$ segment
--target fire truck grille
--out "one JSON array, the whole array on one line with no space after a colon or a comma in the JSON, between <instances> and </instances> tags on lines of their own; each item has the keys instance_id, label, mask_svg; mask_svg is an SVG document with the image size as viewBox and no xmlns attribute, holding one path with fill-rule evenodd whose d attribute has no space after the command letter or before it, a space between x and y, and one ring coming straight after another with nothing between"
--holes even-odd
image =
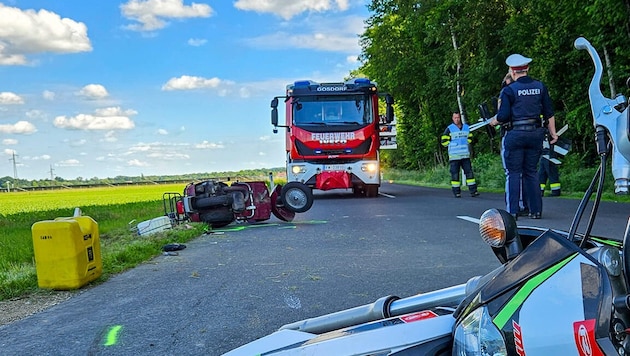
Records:
<instances>
[{"instance_id":1,"label":"fire truck grille","mask_svg":"<svg viewBox=\"0 0 630 356\"><path fill-rule=\"evenodd\" d=\"M297 150L300 155L305 156L314 156L319 155L323 156L336 155L363 155L368 153L370 148L372 144L372 139L368 138L367 140L356 147L348 147L342 144L326 144L319 147L313 149L308 147L302 142L298 140L295 140L295 145Z\"/></svg>"}]
</instances>

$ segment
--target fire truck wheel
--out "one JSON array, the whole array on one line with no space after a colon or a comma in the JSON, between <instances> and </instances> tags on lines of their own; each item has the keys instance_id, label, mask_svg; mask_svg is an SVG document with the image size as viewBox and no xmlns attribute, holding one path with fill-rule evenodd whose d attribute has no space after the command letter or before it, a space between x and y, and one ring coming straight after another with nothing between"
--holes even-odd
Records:
<instances>
[{"instance_id":1,"label":"fire truck wheel","mask_svg":"<svg viewBox=\"0 0 630 356\"><path fill-rule=\"evenodd\" d=\"M235 220L234 214L231 209L227 208L221 208L205 211L200 214L200 220L208 224L213 228L218 228L223 227L228 225Z\"/></svg>"},{"instance_id":2,"label":"fire truck wheel","mask_svg":"<svg viewBox=\"0 0 630 356\"><path fill-rule=\"evenodd\" d=\"M285 208L296 213L300 213L308 211L311 207L313 203L313 195L311 189L307 186L298 182L290 182L282 187L281 194L281 198Z\"/></svg>"}]
</instances>

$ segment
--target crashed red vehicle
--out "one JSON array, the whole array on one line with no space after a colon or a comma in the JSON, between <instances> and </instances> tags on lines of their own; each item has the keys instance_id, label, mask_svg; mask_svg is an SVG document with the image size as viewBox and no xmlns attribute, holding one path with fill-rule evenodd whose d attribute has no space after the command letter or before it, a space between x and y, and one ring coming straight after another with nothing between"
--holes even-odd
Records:
<instances>
[{"instance_id":1,"label":"crashed red vehicle","mask_svg":"<svg viewBox=\"0 0 630 356\"><path fill-rule=\"evenodd\" d=\"M228 185L226 182L216 179L211 179L198 182L189 183L184 189L183 194L175 193L165 193L163 198L166 213L173 221L189 220L195 222L204 222L214 228L219 228L234 222L258 222L270 219L271 214L283 221L292 221L297 213L307 212L313 204L313 197L311 189L305 185L297 182L291 182L285 185L272 185L270 190L265 181L237 182Z\"/></svg>"}]
</instances>

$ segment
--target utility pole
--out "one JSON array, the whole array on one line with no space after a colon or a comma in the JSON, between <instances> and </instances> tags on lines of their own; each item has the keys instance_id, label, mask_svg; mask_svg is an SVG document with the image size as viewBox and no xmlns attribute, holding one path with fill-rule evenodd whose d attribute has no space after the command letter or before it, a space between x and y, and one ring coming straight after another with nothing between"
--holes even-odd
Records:
<instances>
[{"instance_id":1,"label":"utility pole","mask_svg":"<svg viewBox=\"0 0 630 356\"><path fill-rule=\"evenodd\" d=\"M18 178L17 169L16 155L14 150L12 153L12 158L8 159L11 161L12 161L14 174L14 179L16 182Z\"/></svg>"},{"instance_id":2,"label":"utility pole","mask_svg":"<svg viewBox=\"0 0 630 356\"><path fill-rule=\"evenodd\" d=\"M50 172L49 170L50 175L50 179L51 181L54 180L54 171L52 165L50 165Z\"/></svg>"}]
</instances>

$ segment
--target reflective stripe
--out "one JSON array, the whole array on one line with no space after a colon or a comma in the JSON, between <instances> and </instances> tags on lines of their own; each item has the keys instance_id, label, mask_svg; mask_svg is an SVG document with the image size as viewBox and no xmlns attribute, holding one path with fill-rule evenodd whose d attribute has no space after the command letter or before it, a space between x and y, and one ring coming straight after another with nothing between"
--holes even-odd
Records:
<instances>
[{"instance_id":1,"label":"reflective stripe","mask_svg":"<svg viewBox=\"0 0 630 356\"><path fill-rule=\"evenodd\" d=\"M476 180L474 178L472 179L467 179L466 182L467 185L472 185L476 184Z\"/></svg>"},{"instance_id":2,"label":"reflective stripe","mask_svg":"<svg viewBox=\"0 0 630 356\"><path fill-rule=\"evenodd\" d=\"M541 190L545 190L546 185L544 184L540 184L540 186Z\"/></svg>"},{"instance_id":3,"label":"reflective stripe","mask_svg":"<svg viewBox=\"0 0 630 356\"><path fill-rule=\"evenodd\" d=\"M551 190L557 190L561 188L561 184L559 183L551 183L550 186Z\"/></svg>"},{"instance_id":4,"label":"reflective stripe","mask_svg":"<svg viewBox=\"0 0 630 356\"><path fill-rule=\"evenodd\" d=\"M451 181L452 188L453 187L460 187L460 182L458 181Z\"/></svg>"}]
</instances>

